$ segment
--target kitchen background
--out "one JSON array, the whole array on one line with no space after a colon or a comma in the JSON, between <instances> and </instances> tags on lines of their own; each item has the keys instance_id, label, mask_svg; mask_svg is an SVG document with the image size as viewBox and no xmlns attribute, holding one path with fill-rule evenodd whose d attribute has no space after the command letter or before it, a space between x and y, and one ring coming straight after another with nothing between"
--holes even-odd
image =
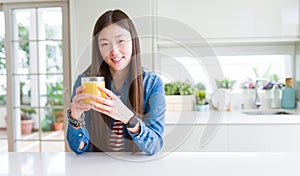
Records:
<instances>
[{"instance_id":1,"label":"kitchen background","mask_svg":"<svg viewBox=\"0 0 300 176\"><path fill-rule=\"evenodd\" d=\"M300 119L279 122L270 118L268 123L263 119L253 122L225 122L229 113L237 119L245 116L235 113L245 109L251 109L255 108L254 100L255 96L255 82L258 78L263 80L258 93L261 98L262 108L267 109L271 107L273 86L267 86L269 82L273 84L281 83L285 84L285 78L293 78L298 102L300 98L300 55L299 34L300 0L255 0L249 1L231 0L227 1L215 0L210 1L200 0L193 0L174 2L170 0L147 0L143 1L133 0L122 1L72 0L55 1L51 2L40 0L12 0L0 0L0 70L1 78L0 99L1 103L0 112L3 116L0 120L0 151L63 151L69 148L65 145L64 130L54 131L54 122L64 122L66 128L65 112L68 107L72 86L77 75L83 71L90 63L91 41L91 36L94 24L99 15L109 9L123 9L134 21L141 38L143 64L145 68L157 72L165 83L180 82L188 83L194 88L205 85L205 101L210 104L210 111L216 111L217 107L212 104L213 93L221 87L230 89L224 93L230 96L230 111L225 113L224 124L210 124L205 122L193 123L188 122L179 123L177 118L173 124L174 117L179 116L187 119L192 116L204 119L211 117L208 112L198 113L193 109L183 113L175 112L172 108L168 110L166 120L166 151L174 150L170 145L186 143L178 150L187 151L285 151L300 150L300 143L295 140L299 131ZM206 147L199 147L198 143L193 143L205 129L208 125L219 126L214 139ZM33 121L33 130L26 134L22 134L21 120L19 117L23 114L31 114ZM177 141L170 133L179 135L180 130L193 129L189 135L183 136L182 141ZM275 138L282 139L288 136L292 137L290 141L286 140L284 145L279 145ZM192 106L197 104L197 100L193 94ZM245 142L231 143L231 138ZM225 108L222 103L221 111L228 107L228 101ZM222 86L227 81L233 85ZM289 145L295 146L289 149Z\"/></svg>"}]
</instances>

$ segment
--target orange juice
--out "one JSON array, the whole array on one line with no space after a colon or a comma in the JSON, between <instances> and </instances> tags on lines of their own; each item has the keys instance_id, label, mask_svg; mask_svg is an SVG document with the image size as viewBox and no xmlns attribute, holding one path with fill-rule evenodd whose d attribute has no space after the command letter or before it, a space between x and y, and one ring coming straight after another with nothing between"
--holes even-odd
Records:
<instances>
[{"instance_id":1,"label":"orange juice","mask_svg":"<svg viewBox=\"0 0 300 176\"><path fill-rule=\"evenodd\" d=\"M103 92L98 89L98 85L100 87L105 87L105 84L104 77L83 77L82 80L82 85L84 85L86 87L84 91L82 92L85 93L95 95L100 97L104 97L106 96L104 92ZM89 104L90 101L96 101L91 98L86 98L85 100L84 98L84 103Z\"/></svg>"}]
</instances>

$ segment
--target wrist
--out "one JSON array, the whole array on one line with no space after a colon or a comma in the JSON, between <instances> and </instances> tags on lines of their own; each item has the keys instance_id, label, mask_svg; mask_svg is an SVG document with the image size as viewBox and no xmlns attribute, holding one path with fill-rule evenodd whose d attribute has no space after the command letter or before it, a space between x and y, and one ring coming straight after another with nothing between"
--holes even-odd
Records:
<instances>
[{"instance_id":1,"label":"wrist","mask_svg":"<svg viewBox=\"0 0 300 176\"><path fill-rule=\"evenodd\" d=\"M139 134L141 130L141 129L140 125L141 127L140 122L139 122L134 126L136 127L131 128L127 128L128 131L133 134Z\"/></svg>"},{"instance_id":2,"label":"wrist","mask_svg":"<svg viewBox=\"0 0 300 176\"><path fill-rule=\"evenodd\" d=\"M134 115L127 121L129 122L125 123L124 124L126 128L134 128L138 123L139 122L137 117Z\"/></svg>"},{"instance_id":3,"label":"wrist","mask_svg":"<svg viewBox=\"0 0 300 176\"><path fill-rule=\"evenodd\" d=\"M134 113L130 111L130 112L129 116L127 113L127 117L123 122L123 124L128 124L128 122L136 115Z\"/></svg>"},{"instance_id":4,"label":"wrist","mask_svg":"<svg viewBox=\"0 0 300 176\"><path fill-rule=\"evenodd\" d=\"M70 117L75 120L84 120L85 115L84 114L83 112L79 113L76 112L76 110L70 109L69 108L70 112L67 113L70 113Z\"/></svg>"},{"instance_id":5,"label":"wrist","mask_svg":"<svg viewBox=\"0 0 300 176\"><path fill-rule=\"evenodd\" d=\"M76 128L80 128L80 127L84 126L84 120L85 116L83 112L81 116L81 117L77 119L73 117L70 109L68 109L67 112L68 116L68 120L70 124Z\"/></svg>"}]
</instances>

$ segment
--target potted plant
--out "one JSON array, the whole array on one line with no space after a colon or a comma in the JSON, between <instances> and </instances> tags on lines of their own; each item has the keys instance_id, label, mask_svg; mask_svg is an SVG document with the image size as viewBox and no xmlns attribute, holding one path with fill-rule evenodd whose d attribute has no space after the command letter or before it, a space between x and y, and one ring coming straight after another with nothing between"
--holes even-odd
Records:
<instances>
[{"instance_id":1,"label":"potted plant","mask_svg":"<svg viewBox=\"0 0 300 176\"><path fill-rule=\"evenodd\" d=\"M51 109L50 107L47 116L50 118L45 118L45 120L47 120L51 119L54 131L55 130L59 130L63 129L64 123L63 125L64 119L63 108L57 107L55 106L62 106L63 104L63 84L60 82L57 82L53 83L48 83L47 86L47 106L51 106Z\"/></svg>"},{"instance_id":2,"label":"potted plant","mask_svg":"<svg viewBox=\"0 0 300 176\"><path fill-rule=\"evenodd\" d=\"M279 76L276 74L270 74L272 66L272 64L270 64L267 69L262 73L264 74L259 74L258 69L254 67L252 68L254 76L250 77L248 76L246 80L241 83L240 87L242 91L242 95L243 99L241 100L241 104L242 102L244 108L256 108L254 102L256 95L255 86L257 86L259 96L264 103L263 103L265 107L271 106L273 102L272 101L273 94L272 89L276 87L280 89L279 90L280 92L283 84L279 82ZM258 85L255 85L257 80L259 80Z\"/></svg>"},{"instance_id":3,"label":"potted plant","mask_svg":"<svg viewBox=\"0 0 300 176\"><path fill-rule=\"evenodd\" d=\"M192 111L193 109L193 98L194 90L190 83L182 82L171 82L173 83L168 83L164 85L164 86L166 97L167 111Z\"/></svg>"},{"instance_id":4,"label":"potted plant","mask_svg":"<svg viewBox=\"0 0 300 176\"><path fill-rule=\"evenodd\" d=\"M206 86L204 84L200 83L199 82L196 86L197 91L196 92L195 96L196 100L196 105L195 103L194 110L197 111L203 111L201 112L208 111L209 109L209 104L206 98Z\"/></svg>"},{"instance_id":5,"label":"potted plant","mask_svg":"<svg viewBox=\"0 0 300 176\"><path fill-rule=\"evenodd\" d=\"M57 114L55 116L55 120L53 124L53 129L57 131L58 130L63 130L64 126L64 115L62 111L57 111Z\"/></svg>"},{"instance_id":6,"label":"potted plant","mask_svg":"<svg viewBox=\"0 0 300 176\"><path fill-rule=\"evenodd\" d=\"M228 89L232 90L233 86L234 85L236 81L234 80L229 80L228 78L224 78L226 79L220 80L216 79L215 81L216 81L217 88L221 88Z\"/></svg>"},{"instance_id":7,"label":"potted plant","mask_svg":"<svg viewBox=\"0 0 300 176\"><path fill-rule=\"evenodd\" d=\"M33 122L33 114L37 114L36 113L35 109L31 108L21 108L21 130L22 134L30 134L32 132L34 120Z\"/></svg>"}]
</instances>

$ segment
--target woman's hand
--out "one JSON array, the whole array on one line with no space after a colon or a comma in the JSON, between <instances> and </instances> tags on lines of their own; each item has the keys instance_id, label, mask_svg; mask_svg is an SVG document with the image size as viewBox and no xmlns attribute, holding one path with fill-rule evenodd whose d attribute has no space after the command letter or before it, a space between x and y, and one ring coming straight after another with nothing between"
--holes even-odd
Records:
<instances>
[{"instance_id":1,"label":"woman's hand","mask_svg":"<svg viewBox=\"0 0 300 176\"><path fill-rule=\"evenodd\" d=\"M83 100L86 98L91 98L92 95L83 93L83 91L85 88L85 86L81 85L83 86L79 86L76 90L76 95L73 97L72 102L70 105L71 113L73 114L71 114L73 118L78 119L81 117L83 112L86 111L90 110L92 107L92 105L84 103Z\"/></svg>"},{"instance_id":2,"label":"woman's hand","mask_svg":"<svg viewBox=\"0 0 300 176\"><path fill-rule=\"evenodd\" d=\"M126 124L127 124L131 117L132 118L134 115L134 113L127 107L123 103L119 97L114 94L114 93L107 89L102 87L98 87L99 90L104 92L106 95L106 97L104 98L96 96L93 96L93 99L95 99L95 101L91 101L90 103L92 107L93 110L100 112L109 116L116 120L119 120Z\"/></svg>"}]
</instances>

